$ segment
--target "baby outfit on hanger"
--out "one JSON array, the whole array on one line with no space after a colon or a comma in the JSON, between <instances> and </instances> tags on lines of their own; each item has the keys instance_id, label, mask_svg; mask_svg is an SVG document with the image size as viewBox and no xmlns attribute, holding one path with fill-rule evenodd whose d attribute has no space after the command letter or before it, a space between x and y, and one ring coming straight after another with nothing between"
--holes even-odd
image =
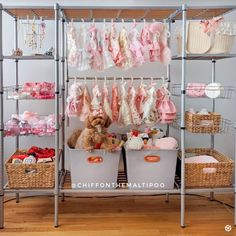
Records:
<instances>
[{"instance_id":1,"label":"baby outfit on hanger","mask_svg":"<svg viewBox=\"0 0 236 236\"><path fill-rule=\"evenodd\" d=\"M145 86L142 81L140 85L138 88L135 100L135 103L137 110L141 117L142 117L143 113L143 104L147 95L146 88L145 90Z\"/></svg>"},{"instance_id":2,"label":"baby outfit on hanger","mask_svg":"<svg viewBox=\"0 0 236 236\"><path fill-rule=\"evenodd\" d=\"M171 99L170 98L170 93L167 88L168 84L164 85L160 88L158 89L156 93L157 95L156 107L158 111L160 118L160 122L163 123L171 123L176 119L176 115L177 111L175 105Z\"/></svg>"},{"instance_id":3,"label":"baby outfit on hanger","mask_svg":"<svg viewBox=\"0 0 236 236\"><path fill-rule=\"evenodd\" d=\"M102 70L102 63L101 48L99 44L98 43L98 36L97 29L95 26L95 24L92 24L89 29L90 37L89 43L88 46L88 51L90 55L90 65L91 69L98 70Z\"/></svg>"},{"instance_id":4,"label":"baby outfit on hanger","mask_svg":"<svg viewBox=\"0 0 236 236\"><path fill-rule=\"evenodd\" d=\"M104 24L103 29L101 33L102 34L100 38L101 38L102 57L103 64L103 68L104 70L114 66L115 64L112 58L112 55L109 50L109 33L105 23Z\"/></svg>"},{"instance_id":5,"label":"baby outfit on hanger","mask_svg":"<svg viewBox=\"0 0 236 236\"><path fill-rule=\"evenodd\" d=\"M111 53L112 58L116 66L121 67L122 65L123 57L122 57L120 48L118 35L116 31L115 25L116 24L112 23L111 30L109 37L109 50Z\"/></svg>"},{"instance_id":6,"label":"baby outfit on hanger","mask_svg":"<svg viewBox=\"0 0 236 236\"><path fill-rule=\"evenodd\" d=\"M83 102L81 111L80 115L80 119L81 121L85 121L89 114L90 114L91 110L91 100L89 92L87 88L86 84L84 85L83 94Z\"/></svg>"},{"instance_id":7,"label":"baby outfit on hanger","mask_svg":"<svg viewBox=\"0 0 236 236\"><path fill-rule=\"evenodd\" d=\"M141 66L145 61L144 55L144 50L142 45L140 41L139 40L139 33L135 25L131 31L130 31L128 36L130 41L129 48L132 55L132 60L133 66Z\"/></svg>"},{"instance_id":8,"label":"baby outfit on hanger","mask_svg":"<svg viewBox=\"0 0 236 236\"><path fill-rule=\"evenodd\" d=\"M105 80L102 92L102 104L104 112L108 115L111 120L112 120L112 112L110 103L109 94L106 82Z\"/></svg>"},{"instance_id":9,"label":"baby outfit on hanger","mask_svg":"<svg viewBox=\"0 0 236 236\"><path fill-rule=\"evenodd\" d=\"M88 44L89 40L87 29L85 25L85 23L84 22L79 30L78 39L79 55L79 59L77 67L79 71L83 71L91 69L90 68L90 66L89 61L90 63L89 55L87 51Z\"/></svg>"},{"instance_id":10,"label":"baby outfit on hanger","mask_svg":"<svg viewBox=\"0 0 236 236\"><path fill-rule=\"evenodd\" d=\"M138 111L136 107L135 99L136 97L136 92L134 87L132 86L130 89L130 98L129 103L131 114L132 119L132 123L135 125L141 125L142 121L142 120Z\"/></svg>"},{"instance_id":11,"label":"baby outfit on hanger","mask_svg":"<svg viewBox=\"0 0 236 236\"><path fill-rule=\"evenodd\" d=\"M118 87L116 83L117 82L114 82L112 88L112 102L111 106L112 112L112 120L115 121L113 122L118 121L119 113L119 102Z\"/></svg>"},{"instance_id":12,"label":"baby outfit on hanger","mask_svg":"<svg viewBox=\"0 0 236 236\"><path fill-rule=\"evenodd\" d=\"M145 24L144 25L144 26L141 32L141 43L143 47L143 51L144 59L146 62L150 61L150 52L152 45L151 34L150 36L149 26Z\"/></svg>"},{"instance_id":13,"label":"baby outfit on hanger","mask_svg":"<svg viewBox=\"0 0 236 236\"><path fill-rule=\"evenodd\" d=\"M121 97L120 106L118 122L126 126L132 124L130 108L128 102L127 98L127 94L125 88L126 83L124 82L122 82L121 85Z\"/></svg>"},{"instance_id":14,"label":"baby outfit on hanger","mask_svg":"<svg viewBox=\"0 0 236 236\"><path fill-rule=\"evenodd\" d=\"M99 91L99 87L97 83L97 81L93 89L92 90L93 97L91 102L91 106L92 110L98 110L101 106L100 100L101 94L100 89Z\"/></svg>"},{"instance_id":15,"label":"baby outfit on hanger","mask_svg":"<svg viewBox=\"0 0 236 236\"><path fill-rule=\"evenodd\" d=\"M128 38L126 28L125 30L124 26L120 32L119 37L119 42L122 55L123 59L122 64L122 68L127 69L131 68L133 66L132 57L128 42Z\"/></svg>"},{"instance_id":16,"label":"baby outfit on hanger","mask_svg":"<svg viewBox=\"0 0 236 236\"><path fill-rule=\"evenodd\" d=\"M82 108L83 103L82 105L83 90L81 84L75 81L71 86L69 90L69 95L67 99L67 106L65 112L69 117L75 116L79 116Z\"/></svg>"},{"instance_id":17,"label":"baby outfit on hanger","mask_svg":"<svg viewBox=\"0 0 236 236\"><path fill-rule=\"evenodd\" d=\"M164 65L166 65L170 64L171 60L171 51L169 47L168 46L168 38L170 33L171 32L167 31L165 24L163 27L162 33L161 31L159 42L160 48L160 58L159 58L161 63Z\"/></svg>"},{"instance_id":18,"label":"baby outfit on hanger","mask_svg":"<svg viewBox=\"0 0 236 236\"><path fill-rule=\"evenodd\" d=\"M158 114L156 110L156 93L155 89L154 84L151 84L151 85L147 92L147 96L143 104L143 115L142 119L144 123L149 124L157 121L158 119Z\"/></svg>"},{"instance_id":19,"label":"baby outfit on hanger","mask_svg":"<svg viewBox=\"0 0 236 236\"><path fill-rule=\"evenodd\" d=\"M79 61L79 54L77 42L77 34L76 29L73 22L71 22L69 26L68 35L67 33L68 41L68 64L71 66L76 67L78 65Z\"/></svg>"},{"instance_id":20,"label":"baby outfit on hanger","mask_svg":"<svg viewBox=\"0 0 236 236\"><path fill-rule=\"evenodd\" d=\"M150 52L150 61L153 62L158 61L158 59L160 55L160 49L159 40L161 33L163 29L163 24L159 22L155 22L151 24L150 23L149 29L151 33L152 40L152 44Z\"/></svg>"}]
</instances>

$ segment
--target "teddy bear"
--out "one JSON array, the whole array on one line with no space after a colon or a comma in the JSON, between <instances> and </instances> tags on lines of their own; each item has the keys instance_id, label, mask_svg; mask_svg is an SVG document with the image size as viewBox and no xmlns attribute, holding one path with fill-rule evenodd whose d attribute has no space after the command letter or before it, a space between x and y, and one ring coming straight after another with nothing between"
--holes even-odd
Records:
<instances>
[{"instance_id":1,"label":"teddy bear","mask_svg":"<svg viewBox=\"0 0 236 236\"><path fill-rule=\"evenodd\" d=\"M89 114L89 115L85 121L85 127L82 131L80 130L75 130L69 138L67 143L70 148L82 148L88 151L92 151L94 149L100 149L103 143L103 147L106 141L107 129L110 125L111 124L111 120L104 112L96 110Z\"/></svg>"}]
</instances>

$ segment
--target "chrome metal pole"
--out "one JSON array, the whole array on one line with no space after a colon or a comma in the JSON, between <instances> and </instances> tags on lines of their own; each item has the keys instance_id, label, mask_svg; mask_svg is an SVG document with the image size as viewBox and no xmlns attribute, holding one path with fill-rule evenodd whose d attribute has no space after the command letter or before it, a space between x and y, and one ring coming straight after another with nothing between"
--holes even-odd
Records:
<instances>
[{"instance_id":1,"label":"chrome metal pole","mask_svg":"<svg viewBox=\"0 0 236 236\"><path fill-rule=\"evenodd\" d=\"M55 53L54 57L55 63L55 110L56 122L55 141L55 178L54 199L54 227L58 227L58 214L59 186L59 4L56 3L54 6L55 20Z\"/></svg>"},{"instance_id":2,"label":"chrome metal pole","mask_svg":"<svg viewBox=\"0 0 236 236\"><path fill-rule=\"evenodd\" d=\"M3 111L4 113L3 104L3 99L4 101L3 94L3 60L2 41L2 14L3 8L1 3L0 5L0 228L3 228L4 226L4 122L3 124L4 120Z\"/></svg>"},{"instance_id":3,"label":"chrome metal pole","mask_svg":"<svg viewBox=\"0 0 236 236\"><path fill-rule=\"evenodd\" d=\"M216 60L214 59L212 59L212 78L211 82L214 83L216 80ZM215 142L215 136L213 135L211 135L211 148L215 149L214 148ZM213 99L212 104L212 112L215 112L215 105L216 107L215 103L215 99Z\"/></svg>"},{"instance_id":4,"label":"chrome metal pole","mask_svg":"<svg viewBox=\"0 0 236 236\"><path fill-rule=\"evenodd\" d=\"M236 226L236 167L234 163L234 225ZM234 123L235 135L235 146L234 151L235 155L234 158L234 162L235 164L236 162L236 122Z\"/></svg>"},{"instance_id":5,"label":"chrome metal pole","mask_svg":"<svg viewBox=\"0 0 236 236\"><path fill-rule=\"evenodd\" d=\"M187 8L186 4L183 4L182 7L182 67L181 90L181 227L185 227L185 97L186 89L185 91L186 73L186 28L187 12Z\"/></svg>"},{"instance_id":6,"label":"chrome metal pole","mask_svg":"<svg viewBox=\"0 0 236 236\"><path fill-rule=\"evenodd\" d=\"M65 91L65 95L66 99L68 97L69 85L69 73L68 58L68 43L67 32L67 28L66 26L66 31L65 44L66 48L65 46L65 57L66 73L66 84ZM68 128L69 124L69 118L70 117L66 116L66 125Z\"/></svg>"},{"instance_id":7,"label":"chrome metal pole","mask_svg":"<svg viewBox=\"0 0 236 236\"><path fill-rule=\"evenodd\" d=\"M66 19L62 18L61 23L61 74L62 82L61 80L62 88L62 95L61 93L62 99L62 125L61 129L62 141L62 157L61 170L63 173L64 175L65 169L65 20ZM60 200L64 201L64 193L62 193L62 199Z\"/></svg>"},{"instance_id":8,"label":"chrome metal pole","mask_svg":"<svg viewBox=\"0 0 236 236\"><path fill-rule=\"evenodd\" d=\"M216 60L214 59L212 59L212 79L211 81L213 84L216 80ZM215 137L213 133L211 136L211 148L214 149L215 147ZM213 97L212 104L212 112L215 112L216 103L214 98ZM214 199L214 192L210 192L210 201L213 201Z\"/></svg>"},{"instance_id":9,"label":"chrome metal pole","mask_svg":"<svg viewBox=\"0 0 236 236\"><path fill-rule=\"evenodd\" d=\"M17 17L14 17L14 24L15 40L14 38L15 42L14 42L15 44L14 49L17 50L18 46L18 21ZM19 62L18 59L15 59L15 83L17 93L19 89L19 79L18 62ZM16 114L19 115L19 100L16 100ZM16 150L20 149L19 148L19 136L16 136ZM16 193L16 203L19 203L20 199L20 197L19 193Z\"/></svg>"},{"instance_id":10,"label":"chrome metal pole","mask_svg":"<svg viewBox=\"0 0 236 236\"><path fill-rule=\"evenodd\" d=\"M170 68L171 70L171 66L169 63L167 66L167 72L166 70L167 75L168 85L168 89L170 90L171 77ZM169 136L170 128L169 124L167 124L166 136L168 137ZM169 19L168 22L168 31L171 32L171 19ZM171 43L170 38L169 36L167 43L169 48L171 48Z\"/></svg>"}]
</instances>

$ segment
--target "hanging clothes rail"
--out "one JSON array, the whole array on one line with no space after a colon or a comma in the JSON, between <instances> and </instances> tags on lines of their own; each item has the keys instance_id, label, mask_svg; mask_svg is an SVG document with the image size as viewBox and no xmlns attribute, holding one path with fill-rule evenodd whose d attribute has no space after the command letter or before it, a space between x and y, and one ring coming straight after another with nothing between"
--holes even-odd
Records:
<instances>
[{"instance_id":1,"label":"hanging clothes rail","mask_svg":"<svg viewBox=\"0 0 236 236\"><path fill-rule=\"evenodd\" d=\"M106 78L106 80L110 80L113 81L114 79L117 80L143 80L141 79L146 80L161 80L159 81L163 80L167 82L168 82L168 78L164 78L163 76L163 78L153 77L70 77L67 79L72 80L76 80L74 79L83 80L100 80L104 81Z\"/></svg>"}]
</instances>

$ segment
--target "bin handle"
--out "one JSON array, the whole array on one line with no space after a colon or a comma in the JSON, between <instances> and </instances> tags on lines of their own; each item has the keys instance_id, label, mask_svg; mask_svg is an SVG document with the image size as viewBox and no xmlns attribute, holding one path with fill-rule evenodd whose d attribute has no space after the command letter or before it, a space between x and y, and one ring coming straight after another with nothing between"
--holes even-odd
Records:
<instances>
[{"instance_id":1,"label":"bin handle","mask_svg":"<svg viewBox=\"0 0 236 236\"><path fill-rule=\"evenodd\" d=\"M100 156L91 156L87 158L87 161L90 163L102 163L103 162L103 158Z\"/></svg>"},{"instance_id":2,"label":"bin handle","mask_svg":"<svg viewBox=\"0 0 236 236\"><path fill-rule=\"evenodd\" d=\"M35 168L25 168L25 174L36 174L37 173L37 169Z\"/></svg>"},{"instance_id":3,"label":"bin handle","mask_svg":"<svg viewBox=\"0 0 236 236\"><path fill-rule=\"evenodd\" d=\"M204 174L211 174L216 173L216 168L212 168L208 167L209 168L203 168L202 170Z\"/></svg>"},{"instance_id":4,"label":"bin handle","mask_svg":"<svg viewBox=\"0 0 236 236\"><path fill-rule=\"evenodd\" d=\"M160 162L160 156L156 155L147 155L149 156L145 156L144 159L146 162L152 162L157 163L155 162Z\"/></svg>"}]
</instances>

